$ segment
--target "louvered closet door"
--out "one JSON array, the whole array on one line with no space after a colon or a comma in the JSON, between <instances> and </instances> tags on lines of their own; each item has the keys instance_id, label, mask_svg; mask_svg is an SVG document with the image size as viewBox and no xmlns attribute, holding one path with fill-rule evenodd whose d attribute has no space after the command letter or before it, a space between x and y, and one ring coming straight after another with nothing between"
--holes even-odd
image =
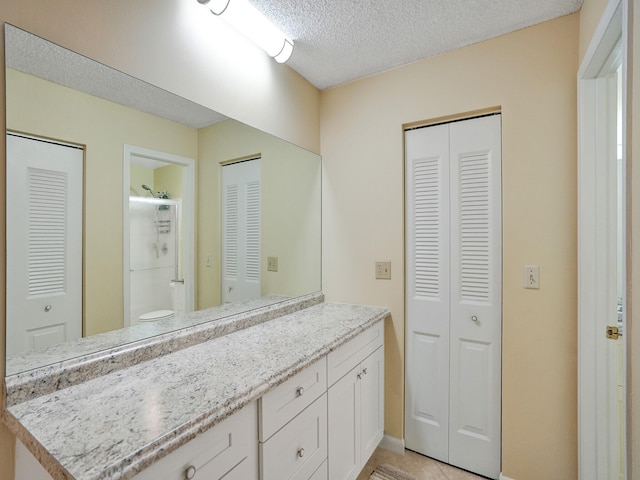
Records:
<instances>
[{"instance_id":1,"label":"louvered closet door","mask_svg":"<svg viewBox=\"0 0 640 480\"><path fill-rule=\"evenodd\" d=\"M496 115L406 132L407 192L407 365L405 433L406 447L490 478L498 478L500 472L501 350L501 155L500 116ZM436 160L446 159L440 173L425 174L429 161L435 166Z\"/></svg>"},{"instance_id":2,"label":"louvered closet door","mask_svg":"<svg viewBox=\"0 0 640 480\"><path fill-rule=\"evenodd\" d=\"M82 336L82 255L83 149L7 134L7 350L8 354L37 349L78 338Z\"/></svg>"},{"instance_id":3,"label":"louvered closet door","mask_svg":"<svg viewBox=\"0 0 640 480\"><path fill-rule=\"evenodd\" d=\"M450 432L449 463L491 478L497 478L500 472L501 406L501 290L502 286L501 237L501 137L500 115L495 115L450 124L451 164L451 251L451 276L452 288L450 322L450 370L451 374L450 395Z\"/></svg>"},{"instance_id":4,"label":"louvered closet door","mask_svg":"<svg viewBox=\"0 0 640 480\"><path fill-rule=\"evenodd\" d=\"M449 129L448 124L406 132L405 144L406 153L407 263L407 315L408 319L406 337L407 358L405 408L405 440L407 447L420 452L428 452L429 456L448 462L449 412L449 321L450 299L449 264Z\"/></svg>"},{"instance_id":5,"label":"louvered closet door","mask_svg":"<svg viewBox=\"0 0 640 480\"><path fill-rule=\"evenodd\" d=\"M259 159L247 161L222 166L222 199L223 219L222 223L223 235L222 260L222 302L237 302L259 297L261 296L260 273L260 214L261 210L260 193L261 164Z\"/></svg>"}]
</instances>

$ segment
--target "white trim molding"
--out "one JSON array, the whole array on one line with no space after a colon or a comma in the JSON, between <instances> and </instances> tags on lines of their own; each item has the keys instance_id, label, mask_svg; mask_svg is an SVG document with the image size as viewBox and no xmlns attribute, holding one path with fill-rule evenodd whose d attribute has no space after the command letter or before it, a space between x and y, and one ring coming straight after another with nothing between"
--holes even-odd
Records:
<instances>
[{"instance_id":1,"label":"white trim molding","mask_svg":"<svg viewBox=\"0 0 640 480\"><path fill-rule=\"evenodd\" d=\"M500 472L499 480L516 480L514 479L506 476L501 473Z\"/></svg>"},{"instance_id":2,"label":"white trim molding","mask_svg":"<svg viewBox=\"0 0 640 480\"><path fill-rule=\"evenodd\" d=\"M385 433L379 445L379 447L383 448L398 454L404 455L405 443L403 438L399 439L391 436Z\"/></svg>"}]
</instances>

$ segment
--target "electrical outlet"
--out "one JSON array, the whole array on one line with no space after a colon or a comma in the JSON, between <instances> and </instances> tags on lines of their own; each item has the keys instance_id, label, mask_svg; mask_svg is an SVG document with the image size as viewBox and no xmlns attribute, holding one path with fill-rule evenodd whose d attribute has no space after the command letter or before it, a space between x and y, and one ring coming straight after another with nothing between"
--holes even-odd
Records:
<instances>
[{"instance_id":1,"label":"electrical outlet","mask_svg":"<svg viewBox=\"0 0 640 480\"><path fill-rule=\"evenodd\" d=\"M525 289L539 289L539 267L531 265L524 265L524 276L523 280Z\"/></svg>"},{"instance_id":2,"label":"electrical outlet","mask_svg":"<svg viewBox=\"0 0 640 480\"><path fill-rule=\"evenodd\" d=\"M376 261L375 267L376 279L391 279L391 261Z\"/></svg>"},{"instance_id":3,"label":"electrical outlet","mask_svg":"<svg viewBox=\"0 0 640 480\"><path fill-rule=\"evenodd\" d=\"M267 262L267 270L271 272L277 272L278 270L278 257L268 257Z\"/></svg>"}]
</instances>

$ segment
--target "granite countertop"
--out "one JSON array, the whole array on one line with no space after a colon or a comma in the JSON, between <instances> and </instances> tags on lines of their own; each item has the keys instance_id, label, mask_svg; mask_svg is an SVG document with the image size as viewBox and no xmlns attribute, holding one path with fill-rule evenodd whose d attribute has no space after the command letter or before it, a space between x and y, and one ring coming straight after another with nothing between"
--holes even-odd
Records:
<instances>
[{"instance_id":1,"label":"granite countertop","mask_svg":"<svg viewBox=\"0 0 640 480\"><path fill-rule=\"evenodd\" d=\"M241 302L223 304L219 306L192 312L152 322L144 322L128 327L90 336L48 347L41 350L23 352L7 356L6 367L6 375L9 376L56 364L110 350L154 337L173 333L189 327L196 327L203 324L241 314L250 314L257 309L272 306L278 308L277 304L288 301L296 302L300 299L277 295L267 295L261 297ZM318 295L312 294L305 297L313 297Z\"/></svg>"},{"instance_id":2,"label":"granite countertop","mask_svg":"<svg viewBox=\"0 0 640 480\"><path fill-rule=\"evenodd\" d=\"M188 347L310 307L324 301L324 294L318 292L293 299L261 305L254 300L240 304L231 304L190 313L176 318L175 328L164 332L166 325L162 322L149 322L150 324L162 323L158 329L158 335L140 336L138 329L132 327L84 338L45 349L31 354L33 358L26 354L18 357L24 360L19 364L26 369L12 375L8 373L5 379L6 406L10 406L90 380Z\"/></svg>"},{"instance_id":3,"label":"granite countertop","mask_svg":"<svg viewBox=\"0 0 640 480\"><path fill-rule=\"evenodd\" d=\"M127 479L222 420L389 315L388 309L341 304L323 303L210 340L200 344L11 406L4 413L4 421L56 479L92 480L97 479Z\"/></svg>"}]
</instances>

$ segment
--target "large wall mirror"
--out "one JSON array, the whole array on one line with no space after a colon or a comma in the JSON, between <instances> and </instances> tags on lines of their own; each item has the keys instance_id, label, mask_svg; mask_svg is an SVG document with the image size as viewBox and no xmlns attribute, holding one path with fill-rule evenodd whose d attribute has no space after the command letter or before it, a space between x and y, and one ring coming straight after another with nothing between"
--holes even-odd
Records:
<instances>
[{"instance_id":1,"label":"large wall mirror","mask_svg":"<svg viewBox=\"0 0 640 480\"><path fill-rule=\"evenodd\" d=\"M321 290L321 164L319 156L98 63L10 25L5 25L7 130L7 375L13 374L277 302Z\"/></svg>"}]
</instances>

